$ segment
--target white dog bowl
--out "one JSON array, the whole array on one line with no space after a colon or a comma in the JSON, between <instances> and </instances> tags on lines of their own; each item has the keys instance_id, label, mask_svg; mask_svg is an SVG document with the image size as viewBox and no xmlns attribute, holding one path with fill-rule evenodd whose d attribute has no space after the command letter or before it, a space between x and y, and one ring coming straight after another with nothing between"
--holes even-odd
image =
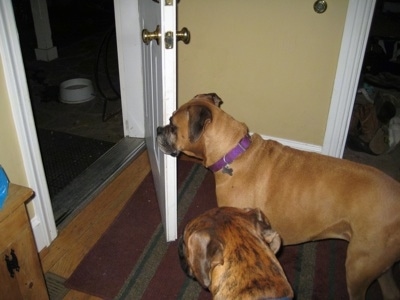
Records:
<instances>
[{"instance_id":1,"label":"white dog bowl","mask_svg":"<svg viewBox=\"0 0 400 300\"><path fill-rule=\"evenodd\" d=\"M94 99L95 95L93 87L91 80L82 78L78 78L65 81L60 84L60 99L61 103L74 104L87 102Z\"/></svg>"}]
</instances>

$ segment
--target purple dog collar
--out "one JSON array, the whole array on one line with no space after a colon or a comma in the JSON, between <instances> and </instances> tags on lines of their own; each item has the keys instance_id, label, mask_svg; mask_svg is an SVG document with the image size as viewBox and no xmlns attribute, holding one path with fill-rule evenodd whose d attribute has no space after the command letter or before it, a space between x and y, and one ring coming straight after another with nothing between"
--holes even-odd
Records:
<instances>
[{"instance_id":1,"label":"purple dog collar","mask_svg":"<svg viewBox=\"0 0 400 300\"><path fill-rule=\"evenodd\" d=\"M234 148L230 151L223 157L215 163L212 165L208 167L212 172L216 172L224 168L229 175L233 175L231 174L233 170L229 168L229 164L233 162L234 160L248 149L251 144L251 136L247 135L241 139L235 148Z\"/></svg>"}]
</instances>

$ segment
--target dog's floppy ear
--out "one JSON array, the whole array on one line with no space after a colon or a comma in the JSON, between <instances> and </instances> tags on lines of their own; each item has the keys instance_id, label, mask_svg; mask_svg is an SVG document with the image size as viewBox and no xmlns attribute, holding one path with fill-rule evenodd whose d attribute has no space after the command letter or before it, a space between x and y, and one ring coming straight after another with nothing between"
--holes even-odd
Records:
<instances>
[{"instance_id":1,"label":"dog's floppy ear","mask_svg":"<svg viewBox=\"0 0 400 300\"><path fill-rule=\"evenodd\" d=\"M211 99L217 107L220 107L223 102L221 98L215 93L207 93L209 94L205 94L210 98L211 98Z\"/></svg>"},{"instance_id":2,"label":"dog's floppy ear","mask_svg":"<svg viewBox=\"0 0 400 300\"><path fill-rule=\"evenodd\" d=\"M189 140L191 143L195 143L201 136L207 124L211 122L212 118L212 114L210 110L210 109L205 106L201 105L190 105L187 110L189 115Z\"/></svg>"},{"instance_id":3,"label":"dog's floppy ear","mask_svg":"<svg viewBox=\"0 0 400 300\"><path fill-rule=\"evenodd\" d=\"M219 240L212 237L209 231L204 230L195 232L189 237L188 242L188 260L192 268L194 274L200 284L205 288L209 288L211 281L210 274L213 268L224 263L223 258L223 245Z\"/></svg>"},{"instance_id":4,"label":"dog's floppy ear","mask_svg":"<svg viewBox=\"0 0 400 300\"><path fill-rule=\"evenodd\" d=\"M186 251L187 251L185 246L183 237L182 236L179 238L178 245L178 254L180 262L181 267L184 272L191 278L194 279L194 277L192 271L189 266L186 257Z\"/></svg>"},{"instance_id":5,"label":"dog's floppy ear","mask_svg":"<svg viewBox=\"0 0 400 300\"><path fill-rule=\"evenodd\" d=\"M205 94L201 94L197 95L192 99L202 98L206 97L208 101L209 99L212 103L218 107L220 107L223 102L221 98L215 93L207 93Z\"/></svg>"},{"instance_id":6,"label":"dog's floppy ear","mask_svg":"<svg viewBox=\"0 0 400 300\"><path fill-rule=\"evenodd\" d=\"M259 208L254 208L256 209L250 209L249 211L253 217L254 219L256 228L259 233L270 248L274 253L275 254L277 253L281 245L281 239L278 233L272 229L265 215Z\"/></svg>"}]
</instances>

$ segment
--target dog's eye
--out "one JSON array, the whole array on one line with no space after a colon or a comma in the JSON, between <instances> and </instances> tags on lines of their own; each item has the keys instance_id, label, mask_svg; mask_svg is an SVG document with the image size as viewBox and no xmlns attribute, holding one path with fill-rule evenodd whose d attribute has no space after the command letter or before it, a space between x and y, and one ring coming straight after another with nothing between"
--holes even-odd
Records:
<instances>
[{"instance_id":1,"label":"dog's eye","mask_svg":"<svg viewBox=\"0 0 400 300\"><path fill-rule=\"evenodd\" d=\"M174 133L172 134L176 133L177 129L177 127L175 125L171 124L170 125L170 129L171 133Z\"/></svg>"}]
</instances>

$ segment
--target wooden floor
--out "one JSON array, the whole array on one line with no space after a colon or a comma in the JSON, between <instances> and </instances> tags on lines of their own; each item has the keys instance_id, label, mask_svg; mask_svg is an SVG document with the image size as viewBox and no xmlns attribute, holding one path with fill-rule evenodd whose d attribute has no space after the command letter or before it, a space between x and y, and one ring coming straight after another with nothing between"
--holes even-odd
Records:
<instances>
[{"instance_id":1,"label":"wooden floor","mask_svg":"<svg viewBox=\"0 0 400 300\"><path fill-rule=\"evenodd\" d=\"M147 151L145 151L134 161L112 182L78 215L58 234L58 236L49 247L41 251L40 255L44 273L51 272L64 278L68 278L73 272L85 255L93 246L119 213L135 190L150 171L150 164L148 158ZM96 300L101 298L92 296L76 291L71 290L63 299L85 299Z\"/></svg>"}]
</instances>

